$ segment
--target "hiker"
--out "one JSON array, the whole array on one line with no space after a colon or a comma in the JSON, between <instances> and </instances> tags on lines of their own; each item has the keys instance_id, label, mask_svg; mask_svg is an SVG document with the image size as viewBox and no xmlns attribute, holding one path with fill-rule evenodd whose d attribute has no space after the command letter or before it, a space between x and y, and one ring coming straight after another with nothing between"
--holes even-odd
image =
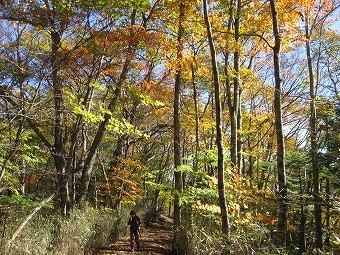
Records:
<instances>
[{"instance_id":1,"label":"hiker","mask_svg":"<svg viewBox=\"0 0 340 255\"><path fill-rule=\"evenodd\" d=\"M141 221L139 217L136 214L134 210L131 210L130 215L130 217L128 223L130 226L130 242L131 250L134 251L134 240L136 243L137 250L139 250L139 230L141 225Z\"/></svg>"}]
</instances>

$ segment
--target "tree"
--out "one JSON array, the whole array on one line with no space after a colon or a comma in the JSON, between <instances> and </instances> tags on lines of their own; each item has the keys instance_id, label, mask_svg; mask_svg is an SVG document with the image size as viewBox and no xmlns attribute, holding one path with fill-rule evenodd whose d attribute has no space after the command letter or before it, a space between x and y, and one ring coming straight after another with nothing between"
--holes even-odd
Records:
<instances>
[{"instance_id":1,"label":"tree","mask_svg":"<svg viewBox=\"0 0 340 255\"><path fill-rule=\"evenodd\" d=\"M33 209L34 200L54 199L47 194L57 194L51 205L63 214L85 212L83 205L97 209L103 205L119 210L132 205L146 215L145 222L153 218L156 210L175 216L173 247L176 253L224 253L227 249L234 254L290 252L298 247L300 252L315 252L324 239L322 251L331 252L339 232L336 202L339 196L339 138L339 92L338 35L327 26L334 16L332 1L313 2L284 0L280 1L191 1L131 0L127 1L89 0L72 1L62 0L24 0L3 2L0 23L0 206L1 244L23 238L19 233L27 221L16 230L8 224L19 222L19 217L34 216L21 204L26 203ZM309 153L313 148L319 175L313 185L313 175ZM54 211L46 208L42 217L53 217ZM317 135L309 134L313 128ZM35 253L29 247L26 252ZM99 215L103 211L92 211ZM279 247L274 246L273 237Z\"/></svg>"},{"instance_id":2,"label":"tree","mask_svg":"<svg viewBox=\"0 0 340 255\"><path fill-rule=\"evenodd\" d=\"M174 238L174 243L178 252L181 253L181 248L177 246L180 243L178 237L178 230L180 229L181 219L180 195L182 190L182 174L179 168L181 164L180 134L180 118L179 114L180 98L180 91L182 75L182 65L183 43L183 36L184 30L183 23L185 6L183 1L179 1L179 6L178 28L177 43L177 57L178 65L176 69L175 78L174 101L174 158L174 182L175 187L174 194L174 223L176 230Z\"/></svg>"},{"instance_id":3,"label":"tree","mask_svg":"<svg viewBox=\"0 0 340 255\"><path fill-rule=\"evenodd\" d=\"M281 35L279 29L279 22L277 14L276 4L276 0L270 0L271 13L272 15L273 32L275 43L276 44L272 47L274 56L274 63L275 85L274 102L275 122L275 126L277 145L277 162L278 184L278 200L279 204L278 223L278 233L277 240L280 245L286 246L287 217L287 189L286 182L285 159L285 148L283 131L282 118L281 93L282 95L282 81L280 73L280 62L281 40Z\"/></svg>"},{"instance_id":4,"label":"tree","mask_svg":"<svg viewBox=\"0 0 340 255\"><path fill-rule=\"evenodd\" d=\"M218 183L219 205L221 210L222 224L222 231L226 236L227 240L229 239L230 231L228 211L225 195L225 189L224 166L223 140L222 123L222 110L220 98L220 91L219 76L216 58L216 54L208 13L208 9L207 0L203 0L204 15L204 19L206 26L207 30L207 34L209 45L211 57L212 70L213 74L214 92L215 96L216 126L216 144L218 152Z\"/></svg>"},{"instance_id":5,"label":"tree","mask_svg":"<svg viewBox=\"0 0 340 255\"><path fill-rule=\"evenodd\" d=\"M122 92L124 83L133 60L133 56L139 42L138 38L143 40L139 33L144 34L145 28L140 29L136 25L136 9L128 9L129 14L123 13L130 18L130 24L119 24L128 26L112 33L107 29L114 29L109 17L94 23L95 17L90 23L91 11L87 13L89 20L82 21L78 18L84 14L72 11L78 8L86 14L89 2L79 6L62 3L57 3L52 1L45 7L29 2L17 6L12 3L6 6L2 14L4 19L11 20L19 20L33 28L46 30L48 37L43 38L50 43L50 48L40 48L43 52L48 54L50 58L46 60L40 57L36 60L46 61L42 64L41 75L31 80L35 82L31 89L39 95L50 95L50 87L53 96L54 104L51 109L54 114L53 125L53 139L43 128L42 119L32 118L26 118L29 125L49 151L54 159L56 170L59 177L58 183L63 183L64 188L60 188L61 207L62 213L66 215L71 206L69 194L69 177L76 172L81 172L81 181L78 187L78 194L77 201L81 203L87 192L97 151L105 133ZM108 91L113 91L108 103L102 102L97 112L99 117L92 115L91 110L92 98L97 88L92 85L99 81L106 83L105 79L100 79L101 74L110 73L105 70L110 68L111 63L103 61L103 55L116 54L124 59L116 86L113 90L111 86L106 86ZM83 87L73 91L65 86L66 82L73 85L77 78L71 81L66 78L65 70L79 74L77 68L71 67L73 61L81 59L84 70L90 68L89 72L84 71L87 77L86 86L83 93ZM88 151L85 136L87 130L85 122L97 123L99 118L99 123ZM108 43L95 43L106 36L112 36L115 40L120 36L124 43L115 47ZM70 111L66 112L65 92L80 104ZM66 40L63 35L73 29L70 23L82 26L75 33L79 33L79 36ZM2 92L7 100L15 107L20 106L13 98L10 91L3 87ZM77 116L69 119L73 121L66 121L66 115L74 112ZM78 137L83 134L82 145L79 152L79 144ZM118 3L106 8L123 7ZM34 15L29 15L27 10L32 10ZM40 94L41 88L48 89ZM46 87L38 86L47 83ZM36 100L37 97L32 96L32 100ZM78 153L82 155L77 160ZM88 53L80 56L81 52ZM36 79L40 82L36 86ZM102 46L99 51L97 46ZM109 50L117 50L113 53ZM108 98L108 93L104 97ZM66 128L70 124L71 128ZM92 58L93 62L88 60Z\"/></svg>"},{"instance_id":6,"label":"tree","mask_svg":"<svg viewBox=\"0 0 340 255\"><path fill-rule=\"evenodd\" d=\"M10 20L17 20L30 25L44 27L49 32L51 49L49 55L48 64L50 68L47 80L51 84L54 103L54 121L53 144L45 137L35 122L28 118L28 122L31 127L37 134L43 142L51 151L51 155L53 156L58 177L58 182L63 184L60 189L61 207L62 212L66 215L68 203L68 182L66 176L66 165L64 160L63 131L62 131L64 123L63 98L62 87L60 77L59 79L60 64L63 58L60 53L61 41L63 32L67 29L68 18L63 15L65 10L60 6L50 6L50 3L46 2L46 8L52 12L47 15L46 10L38 9L40 12L40 19L36 19L36 17L27 15L24 8L20 5L15 8L10 4L4 9L3 18ZM12 101L11 103L16 107L19 103Z\"/></svg>"},{"instance_id":7,"label":"tree","mask_svg":"<svg viewBox=\"0 0 340 255\"><path fill-rule=\"evenodd\" d=\"M230 117L231 140L230 141L230 156L233 166L237 168L238 173L242 172L241 166L242 160L242 143L239 137L239 133L242 128L241 105L241 95L242 89L240 86L240 50L241 46L240 33L240 21L241 17L242 1L238 0L239 1L230 1L228 4L229 11L228 30L229 33L232 33L231 28L234 27L233 34L234 38L233 42L226 42L226 44L235 44L233 47L233 68L230 72L228 65L228 61L230 53L229 45L226 47L226 51L224 52L225 60L226 86L226 94ZM233 83L233 86L230 84Z\"/></svg>"},{"instance_id":8,"label":"tree","mask_svg":"<svg viewBox=\"0 0 340 255\"><path fill-rule=\"evenodd\" d=\"M302 7L303 9L304 31L306 55L308 71L309 83L310 109L309 129L310 137L310 154L312 162L313 184L314 207L315 229L316 249L322 249L323 243L322 238L323 234L322 227L322 207L321 209L322 199L320 193L320 170L318 160L319 156L318 153L318 145L317 138L318 134L317 119L316 101L317 99L317 86L319 82L319 70L314 71L311 42L313 39L316 30L322 31L323 24L329 15L338 7L331 1L325 0L327 1L323 1L313 8L309 4ZM317 8L317 13L315 13L314 8ZM315 62L321 62L318 58ZM327 6L325 11L323 6ZM317 69L320 64L316 64Z\"/></svg>"}]
</instances>

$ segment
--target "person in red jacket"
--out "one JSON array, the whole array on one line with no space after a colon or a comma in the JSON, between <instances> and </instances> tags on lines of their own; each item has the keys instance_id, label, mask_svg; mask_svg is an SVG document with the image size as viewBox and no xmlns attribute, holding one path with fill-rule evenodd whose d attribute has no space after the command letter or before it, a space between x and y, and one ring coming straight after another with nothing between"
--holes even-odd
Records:
<instances>
[{"instance_id":1,"label":"person in red jacket","mask_svg":"<svg viewBox=\"0 0 340 255\"><path fill-rule=\"evenodd\" d=\"M132 252L134 249L134 240L136 243L136 247L138 251L139 249L139 230L141 225L141 221L139 217L136 214L134 210L133 209L130 213L130 217L128 223L130 226L130 244Z\"/></svg>"}]
</instances>

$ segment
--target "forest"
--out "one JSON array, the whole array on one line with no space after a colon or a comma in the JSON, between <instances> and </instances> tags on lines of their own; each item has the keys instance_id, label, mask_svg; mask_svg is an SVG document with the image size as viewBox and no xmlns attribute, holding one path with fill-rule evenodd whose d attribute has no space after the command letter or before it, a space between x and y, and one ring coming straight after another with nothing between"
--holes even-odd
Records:
<instances>
[{"instance_id":1,"label":"forest","mask_svg":"<svg viewBox=\"0 0 340 255\"><path fill-rule=\"evenodd\" d=\"M146 224L160 213L173 219L172 255L255 254L340 254L340 0L72 0L1 0L0 5L0 254L87 254L127 234L126 217L131 209L136 209Z\"/></svg>"}]
</instances>

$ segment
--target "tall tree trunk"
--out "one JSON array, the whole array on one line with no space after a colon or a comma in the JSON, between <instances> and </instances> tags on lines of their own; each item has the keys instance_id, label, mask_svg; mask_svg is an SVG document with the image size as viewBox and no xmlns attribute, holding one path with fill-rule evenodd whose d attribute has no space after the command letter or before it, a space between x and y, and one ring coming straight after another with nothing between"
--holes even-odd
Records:
<instances>
[{"instance_id":1,"label":"tall tree trunk","mask_svg":"<svg viewBox=\"0 0 340 255\"><path fill-rule=\"evenodd\" d=\"M299 182L300 202L300 213L301 211L300 217L299 236L299 254L303 254L306 250L306 237L305 233L306 227L306 222L305 207L304 202L305 204L305 199L303 198L303 194L305 194L305 188L302 186L304 186L302 182L305 180L305 170L302 176L301 172L301 168L299 171Z\"/></svg>"},{"instance_id":2,"label":"tall tree trunk","mask_svg":"<svg viewBox=\"0 0 340 255\"><path fill-rule=\"evenodd\" d=\"M82 169L81 184L80 188L78 192L79 196L78 195L77 202L79 203L85 198L88 188L90 182L93 166L98 148L102 140L111 116L110 114L106 113L104 116L104 120L100 123L96 134L94 139L91 145L89 152ZM110 103L109 107L108 107L110 111L114 111L116 105L121 93L123 83L126 78L127 74L131 61L131 60L129 55L126 59L120 78L114 93L114 96Z\"/></svg>"},{"instance_id":3,"label":"tall tree trunk","mask_svg":"<svg viewBox=\"0 0 340 255\"><path fill-rule=\"evenodd\" d=\"M219 76L216 58L216 53L214 44L212 36L211 27L208 15L207 4L207 0L203 0L204 16L205 23L206 25L209 44L211 56L212 67L213 71L214 87L215 96L216 118L216 133L217 131L216 139L216 143L218 151L218 185L219 205L221 210L222 224L222 231L226 236L228 242L229 239L230 231L228 211L225 194L224 171L224 161L223 144L222 121L222 114L220 96L220 91Z\"/></svg>"},{"instance_id":4,"label":"tall tree trunk","mask_svg":"<svg viewBox=\"0 0 340 255\"><path fill-rule=\"evenodd\" d=\"M233 116L235 120L236 125L232 131L235 140L234 142L236 146L236 160L234 164L237 168L238 173L241 174L242 172L241 166L242 162L241 145L242 144L239 136L239 132L241 128L241 111L240 106L241 98L240 77L240 57L239 44L240 44L239 40L240 36L239 35L240 19L242 0L237 0L236 5L237 11L235 16L234 27L235 33L234 37L236 45L234 53L234 69L235 73L234 82L234 96L233 105L234 105L233 109L234 111Z\"/></svg>"},{"instance_id":5,"label":"tall tree trunk","mask_svg":"<svg viewBox=\"0 0 340 255\"><path fill-rule=\"evenodd\" d=\"M240 133L241 130L242 132L242 113L241 102L241 98L242 92L240 87L239 92L239 100L238 104L239 104L237 116L237 133L238 131L237 138L237 165L238 173L240 174L244 173L243 172L242 166L243 167L242 163L243 159L242 154L242 147L243 143L242 140L242 136Z\"/></svg>"},{"instance_id":6,"label":"tall tree trunk","mask_svg":"<svg viewBox=\"0 0 340 255\"><path fill-rule=\"evenodd\" d=\"M52 54L51 58L52 76L52 81L54 100L55 119L54 128L54 137L53 156L57 172L58 178L58 182L61 187L60 190L60 197L61 201L60 208L63 215L66 215L68 212L69 194L68 183L68 179L66 171L65 153L63 145L63 127L64 123L63 100L63 96L62 87L58 75L59 68L58 57L58 52L60 48L61 38L61 32L56 31L51 27Z\"/></svg>"},{"instance_id":7,"label":"tall tree trunk","mask_svg":"<svg viewBox=\"0 0 340 255\"><path fill-rule=\"evenodd\" d=\"M314 78L312 60L310 42L311 34L310 36L308 19L306 19L305 30L305 34L306 40L305 44L306 48L307 61L309 77L309 82L310 88L309 92L310 98L310 118L309 122L310 130L310 139L311 149L310 151L312 163L313 187L314 206L315 230L315 244L316 248L321 249L322 247L322 230L321 207L321 203L319 185L319 171L318 164L317 141L317 135L316 112L316 107L315 103L316 95Z\"/></svg>"},{"instance_id":8,"label":"tall tree trunk","mask_svg":"<svg viewBox=\"0 0 340 255\"><path fill-rule=\"evenodd\" d=\"M287 194L286 176L285 165L285 148L283 131L282 116L282 101L281 97L282 89L282 81L280 73L280 62L281 40L281 36L279 31L277 11L276 8L276 0L270 0L271 14L272 14L273 30L275 40L275 44L273 48L274 58L275 89L274 96L275 125L276 136L277 142L277 161L278 183L279 188L278 193L279 208L278 217L278 232L277 241L278 245L282 246L286 246L287 218L287 202L286 204Z\"/></svg>"},{"instance_id":9,"label":"tall tree trunk","mask_svg":"<svg viewBox=\"0 0 340 255\"><path fill-rule=\"evenodd\" d=\"M299 254L303 254L306 250L306 237L305 233L306 225L306 217L304 208L304 204L301 203L300 207L301 217L300 215L299 237Z\"/></svg>"},{"instance_id":10,"label":"tall tree trunk","mask_svg":"<svg viewBox=\"0 0 340 255\"><path fill-rule=\"evenodd\" d=\"M70 200L71 208L72 210L74 206L76 201L76 174L74 174L84 166L85 158L85 154L87 151L87 126L82 124L84 119L83 115L79 114L76 119L76 121L72 129L73 130L70 141L70 145L67 159L68 158L66 166L66 171L72 175L71 184ZM87 111L90 112L91 108L91 104L93 97L93 93L94 91L92 86L90 86L91 82L98 79L100 73L98 72L94 79L92 74L88 76L86 95L85 93L83 104L87 107ZM81 133L81 154L79 159L77 161L77 155L76 153L78 142L80 131ZM99 66L102 65L100 61ZM94 69L90 72L93 73ZM98 65L95 66L98 67Z\"/></svg>"},{"instance_id":11,"label":"tall tree trunk","mask_svg":"<svg viewBox=\"0 0 340 255\"><path fill-rule=\"evenodd\" d=\"M224 53L225 60L225 64L226 88L226 98L229 111L230 119L230 130L231 128L230 137L231 135L230 142L230 158L233 166L237 166L237 111L235 111L235 107L234 102L235 98L233 96L231 85L231 79L229 71L229 58L231 54L229 47L229 42L226 42L226 49ZM234 16L233 11L234 13L234 0L229 0L229 10L228 16L229 14L228 25L228 31L231 31ZM235 67L235 59L234 61L234 69ZM235 84L234 85L234 93L235 91ZM235 83L235 78L233 82ZM233 95L236 96L237 99L237 95Z\"/></svg>"},{"instance_id":12,"label":"tall tree trunk","mask_svg":"<svg viewBox=\"0 0 340 255\"><path fill-rule=\"evenodd\" d=\"M324 244L326 245L324 246L330 247L331 243L330 241L331 239L331 234L330 219L331 215L330 208L331 207L330 204L331 203L330 198L330 182L329 178L326 177L326 183L325 187L326 197L327 206L326 210L325 223L326 232Z\"/></svg>"},{"instance_id":13,"label":"tall tree trunk","mask_svg":"<svg viewBox=\"0 0 340 255\"><path fill-rule=\"evenodd\" d=\"M195 112L195 155L193 165L194 171L197 171L198 169L198 154L200 146L200 143L199 138L200 140L199 125L200 125L199 120L200 119L198 105L198 97L196 79L196 61L195 56L194 54L194 59L192 64L191 65L192 81L193 89L193 93Z\"/></svg>"},{"instance_id":14,"label":"tall tree trunk","mask_svg":"<svg viewBox=\"0 0 340 255\"><path fill-rule=\"evenodd\" d=\"M179 114L180 96L180 90L182 75L182 64L183 46L183 42L184 26L183 28L184 12L185 7L183 1L180 1L179 6L178 34L177 41L177 62L179 66L175 69L177 70L175 78L174 103L174 165L175 169L174 176L175 181L174 202L174 224L175 228L174 243L174 247L178 255L184 252L178 246L179 242L180 243L178 231L181 223L181 219L180 194L182 190L182 177L181 172L175 170L181 165L181 160L180 156L181 152L180 143L180 118Z\"/></svg>"},{"instance_id":15,"label":"tall tree trunk","mask_svg":"<svg viewBox=\"0 0 340 255\"><path fill-rule=\"evenodd\" d=\"M16 147L16 148L11 149L16 152L18 144L20 147L20 136L23 130L23 125L25 122L26 115L25 102L25 87L24 83L25 79L25 75L20 70L19 73L16 78L17 80L18 85L20 88L20 110L21 114L19 126L15 141ZM20 151L19 149L20 153L21 162L19 167L20 173L21 194L24 195L26 194L26 163L21 150ZM16 38L17 36L16 45L16 62L17 62L20 67L22 63L21 52L21 36L23 31L21 28L20 22L18 22L16 30ZM0 177L0 181L1 183L1 179Z\"/></svg>"},{"instance_id":16,"label":"tall tree trunk","mask_svg":"<svg viewBox=\"0 0 340 255\"><path fill-rule=\"evenodd\" d=\"M235 49L233 53L233 58L234 78L232 79L233 85L233 89L231 86L231 79L229 74L228 61L230 54L228 47L228 45L226 46L225 57L226 90L226 94L228 107L230 116L230 127L231 131L230 148L230 154L232 165L237 168L238 174L242 171L241 167L242 162L241 153L242 148L241 141L238 136L238 131L241 127L241 123L240 98L241 93L240 84L240 53L238 47L240 35L239 34L240 19L241 5L241 0L234 1L232 0L229 3L229 10L228 31L230 31L233 23L234 27L234 31ZM235 6L234 6L236 2L236 11L237 9L235 16L233 13Z\"/></svg>"}]
</instances>

